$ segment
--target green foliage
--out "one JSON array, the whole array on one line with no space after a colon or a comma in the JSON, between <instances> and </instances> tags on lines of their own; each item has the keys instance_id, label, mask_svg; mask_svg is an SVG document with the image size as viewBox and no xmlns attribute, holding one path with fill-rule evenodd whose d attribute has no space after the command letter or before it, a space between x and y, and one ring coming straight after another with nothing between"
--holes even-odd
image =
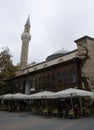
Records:
<instances>
[{"instance_id":1,"label":"green foliage","mask_svg":"<svg viewBox=\"0 0 94 130\"><path fill-rule=\"evenodd\" d=\"M16 76L15 72L17 71L17 66L14 66L12 63L11 57L12 57L10 53L8 48L5 48L0 54L0 93L5 93L9 91L10 89L10 87L6 84L5 80L12 78Z\"/></svg>"}]
</instances>

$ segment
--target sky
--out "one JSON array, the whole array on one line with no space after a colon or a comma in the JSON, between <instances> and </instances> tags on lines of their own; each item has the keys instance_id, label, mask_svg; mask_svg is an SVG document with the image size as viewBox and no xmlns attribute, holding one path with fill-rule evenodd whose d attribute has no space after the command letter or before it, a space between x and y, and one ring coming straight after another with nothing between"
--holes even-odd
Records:
<instances>
[{"instance_id":1,"label":"sky","mask_svg":"<svg viewBox=\"0 0 94 130\"><path fill-rule=\"evenodd\" d=\"M21 48L22 45L21 36L24 30L24 26L28 17L28 13L30 16L31 29L30 31L32 36L29 45L28 63L36 62L38 63L44 61L48 55L50 55L55 52L62 49L69 51L71 51L77 48L76 44L74 41L79 38L84 36L87 35L94 38L94 0L0 0L0 51L1 53L3 47L8 47L10 51L12 56L13 64L17 64L20 62Z\"/></svg>"}]
</instances>

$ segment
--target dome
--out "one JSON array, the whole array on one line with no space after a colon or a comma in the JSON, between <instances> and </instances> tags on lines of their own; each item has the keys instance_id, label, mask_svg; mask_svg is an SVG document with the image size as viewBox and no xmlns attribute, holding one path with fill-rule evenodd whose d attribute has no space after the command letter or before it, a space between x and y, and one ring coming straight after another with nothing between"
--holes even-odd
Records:
<instances>
[{"instance_id":1,"label":"dome","mask_svg":"<svg viewBox=\"0 0 94 130\"><path fill-rule=\"evenodd\" d=\"M53 53L54 54L66 54L68 51L61 49L63 50L59 50Z\"/></svg>"},{"instance_id":2,"label":"dome","mask_svg":"<svg viewBox=\"0 0 94 130\"><path fill-rule=\"evenodd\" d=\"M62 49L62 50L57 51L50 55L46 58L46 62L48 60L51 60L59 57L64 55L65 54L69 52L67 51Z\"/></svg>"}]
</instances>

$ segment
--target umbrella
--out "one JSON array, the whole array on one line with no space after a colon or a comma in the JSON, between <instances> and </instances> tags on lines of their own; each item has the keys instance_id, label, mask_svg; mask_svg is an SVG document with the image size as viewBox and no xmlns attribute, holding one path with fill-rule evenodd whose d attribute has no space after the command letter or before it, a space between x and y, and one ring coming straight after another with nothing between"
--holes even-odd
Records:
<instances>
[{"instance_id":1,"label":"umbrella","mask_svg":"<svg viewBox=\"0 0 94 130\"><path fill-rule=\"evenodd\" d=\"M17 94L13 94L12 99L28 99L30 97L28 95L20 93L15 93Z\"/></svg>"},{"instance_id":2,"label":"umbrella","mask_svg":"<svg viewBox=\"0 0 94 130\"><path fill-rule=\"evenodd\" d=\"M18 102L17 110L19 111L20 109L20 104L19 100L29 99L29 96L25 94L20 93L16 93L15 95L14 93L12 99L16 99Z\"/></svg>"},{"instance_id":3,"label":"umbrella","mask_svg":"<svg viewBox=\"0 0 94 130\"><path fill-rule=\"evenodd\" d=\"M2 97L0 98L5 99L12 99L13 94L9 93L9 94L2 95Z\"/></svg>"},{"instance_id":4,"label":"umbrella","mask_svg":"<svg viewBox=\"0 0 94 130\"><path fill-rule=\"evenodd\" d=\"M48 91L41 91L43 92L34 93L36 94L29 95L29 99L45 99L54 94L54 92Z\"/></svg>"},{"instance_id":5,"label":"umbrella","mask_svg":"<svg viewBox=\"0 0 94 130\"><path fill-rule=\"evenodd\" d=\"M0 95L0 99L2 99L4 95Z\"/></svg>"},{"instance_id":6,"label":"umbrella","mask_svg":"<svg viewBox=\"0 0 94 130\"><path fill-rule=\"evenodd\" d=\"M3 101L6 100L8 100L8 104L7 108L9 109L10 105L10 99L12 99L13 94L9 93L7 94L5 94L1 96L2 99L2 105L4 102Z\"/></svg>"},{"instance_id":7,"label":"umbrella","mask_svg":"<svg viewBox=\"0 0 94 130\"><path fill-rule=\"evenodd\" d=\"M72 97L70 96L74 97L78 96L79 97L92 96L93 96L93 92L88 91L79 89L72 88L68 88L70 89L63 90L56 93L51 97L58 98L66 97L64 98L68 97Z\"/></svg>"},{"instance_id":8,"label":"umbrella","mask_svg":"<svg viewBox=\"0 0 94 130\"><path fill-rule=\"evenodd\" d=\"M47 103L45 105L46 109L48 105L47 102L47 98L53 94L55 92L47 91L41 91L43 92L34 93L36 94L29 95L29 99L45 99L45 103Z\"/></svg>"},{"instance_id":9,"label":"umbrella","mask_svg":"<svg viewBox=\"0 0 94 130\"><path fill-rule=\"evenodd\" d=\"M71 99L71 106L73 110L73 99L71 98L76 97L80 97L93 96L94 93L89 91L78 89L72 88L68 88L70 89L63 90L58 92L51 97L54 98L65 98L70 97ZM81 98L79 100L80 102L80 106L82 110Z\"/></svg>"}]
</instances>

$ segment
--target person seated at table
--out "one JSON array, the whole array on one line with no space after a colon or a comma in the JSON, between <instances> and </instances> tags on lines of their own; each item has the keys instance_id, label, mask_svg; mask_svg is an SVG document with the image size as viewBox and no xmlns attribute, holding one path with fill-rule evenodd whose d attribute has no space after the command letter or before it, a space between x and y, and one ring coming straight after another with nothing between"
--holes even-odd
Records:
<instances>
[{"instance_id":1,"label":"person seated at table","mask_svg":"<svg viewBox=\"0 0 94 130\"><path fill-rule=\"evenodd\" d=\"M75 104L74 107L74 112L75 118L80 117L80 109L78 105L79 104Z\"/></svg>"},{"instance_id":2,"label":"person seated at table","mask_svg":"<svg viewBox=\"0 0 94 130\"><path fill-rule=\"evenodd\" d=\"M70 104L69 106L66 102L66 104L64 104L64 109L65 113L64 117L65 115L65 118L69 116L69 114Z\"/></svg>"}]
</instances>

